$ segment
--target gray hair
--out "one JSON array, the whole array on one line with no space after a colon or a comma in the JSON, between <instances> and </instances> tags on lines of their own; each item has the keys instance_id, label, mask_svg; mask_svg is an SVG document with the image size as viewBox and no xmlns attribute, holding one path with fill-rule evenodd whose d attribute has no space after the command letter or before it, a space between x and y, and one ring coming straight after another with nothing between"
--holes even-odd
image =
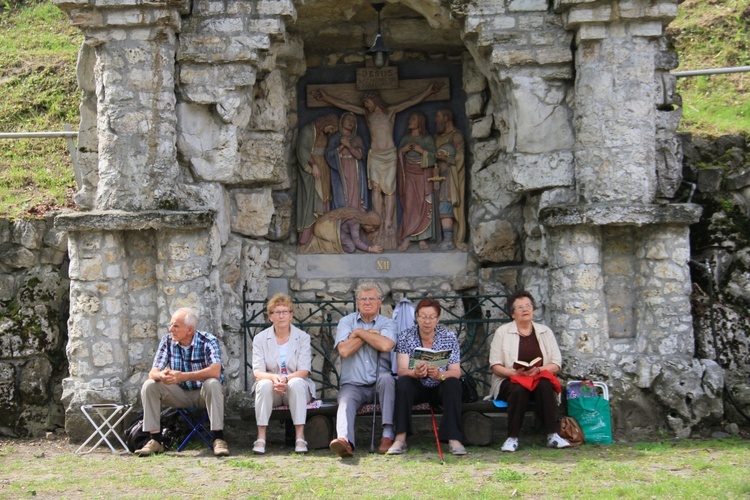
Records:
<instances>
[{"instance_id":1,"label":"gray hair","mask_svg":"<svg viewBox=\"0 0 750 500\"><path fill-rule=\"evenodd\" d=\"M194 330L197 329L197 316L195 312L192 308L187 307L183 307L175 311L174 315L179 313L183 313L183 321L185 326L192 327Z\"/></svg>"},{"instance_id":2,"label":"gray hair","mask_svg":"<svg viewBox=\"0 0 750 500\"><path fill-rule=\"evenodd\" d=\"M382 291L380 287L377 283L370 281L366 281L368 282L363 282L358 285L355 290L355 298L359 299L360 296L363 291L375 290L377 293L378 299L382 299Z\"/></svg>"}]
</instances>

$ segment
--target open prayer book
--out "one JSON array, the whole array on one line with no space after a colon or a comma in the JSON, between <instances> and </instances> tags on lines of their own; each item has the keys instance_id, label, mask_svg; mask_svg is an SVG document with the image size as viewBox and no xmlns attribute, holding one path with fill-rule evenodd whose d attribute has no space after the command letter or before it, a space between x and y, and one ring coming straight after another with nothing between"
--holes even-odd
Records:
<instances>
[{"instance_id":1,"label":"open prayer book","mask_svg":"<svg viewBox=\"0 0 750 500\"><path fill-rule=\"evenodd\" d=\"M421 347L416 347L409 364L409 369L413 369L418 363L425 362L432 366L440 367L444 367L448 365L452 350L445 350L437 351Z\"/></svg>"},{"instance_id":2,"label":"open prayer book","mask_svg":"<svg viewBox=\"0 0 750 500\"><path fill-rule=\"evenodd\" d=\"M532 360L528 362L518 360L514 362L513 368L517 370L523 370L537 366L541 366L542 361L542 357L537 357Z\"/></svg>"}]
</instances>

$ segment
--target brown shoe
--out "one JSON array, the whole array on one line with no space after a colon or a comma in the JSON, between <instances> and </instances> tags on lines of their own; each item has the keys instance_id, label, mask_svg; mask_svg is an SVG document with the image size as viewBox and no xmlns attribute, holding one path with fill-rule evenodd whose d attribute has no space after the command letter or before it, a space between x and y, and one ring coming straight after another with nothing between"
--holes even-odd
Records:
<instances>
[{"instance_id":1,"label":"brown shoe","mask_svg":"<svg viewBox=\"0 0 750 500\"><path fill-rule=\"evenodd\" d=\"M215 439L213 443L213 449L215 457L222 457L230 455L229 451L228 446L225 440L221 439Z\"/></svg>"},{"instance_id":2,"label":"brown shoe","mask_svg":"<svg viewBox=\"0 0 750 500\"><path fill-rule=\"evenodd\" d=\"M353 452L352 448L350 444L346 439L342 438L336 438L329 443L329 448L334 452L338 454L342 458L349 457L353 457Z\"/></svg>"},{"instance_id":3,"label":"brown shoe","mask_svg":"<svg viewBox=\"0 0 750 500\"><path fill-rule=\"evenodd\" d=\"M134 454L142 457L165 452L164 451L164 447L162 443L160 443L154 439L150 439L142 448L135 450Z\"/></svg>"},{"instance_id":4,"label":"brown shoe","mask_svg":"<svg viewBox=\"0 0 750 500\"><path fill-rule=\"evenodd\" d=\"M393 444L394 440L390 438L386 437L382 437L378 448L377 451L378 454L386 454L386 453Z\"/></svg>"}]
</instances>

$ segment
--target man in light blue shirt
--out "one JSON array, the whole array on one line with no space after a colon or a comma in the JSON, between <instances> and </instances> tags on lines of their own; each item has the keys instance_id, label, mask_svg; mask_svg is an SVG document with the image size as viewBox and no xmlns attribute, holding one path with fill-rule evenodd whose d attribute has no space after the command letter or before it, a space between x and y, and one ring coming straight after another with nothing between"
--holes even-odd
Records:
<instances>
[{"instance_id":1,"label":"man in light blue shirt","mask_svg":"<svg viewBox=\"0 0 750 500\"><path fill-rule=\"evenodd\" d=\"M338 398L337 423L337 438L330 442L330 449L342 457L352 457L355 444L354 424L357 411L362 405L375 402L375 393L380 404L383 426L383 431L378 453L384 454L393 443L393 414L395 398L395 380L391 372L391 358L390 353L394 347L397 335L397 327L394 321L379 314L382 301L382 293L379 286L373 282L365 282L358 286L355 293L358 311L343 317L338 323L335 346L341 358L341 383Z\"/></svg>"}]
</instances>

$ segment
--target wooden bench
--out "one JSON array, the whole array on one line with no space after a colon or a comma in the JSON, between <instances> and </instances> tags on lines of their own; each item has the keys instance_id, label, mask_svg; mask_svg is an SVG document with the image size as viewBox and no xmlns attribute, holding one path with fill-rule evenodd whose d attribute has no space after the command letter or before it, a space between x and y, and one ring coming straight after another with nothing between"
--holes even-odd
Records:
<instances>
[{"instance_id":1,"label":"wooden bench","mask_svg":"<svg viewBox=\"0 0 750 500\"><path fill-rule=\"evenodd\" d=\"M479 401L462 404L462 426L465 436L465 445L489 445L492 439L493 420L487 415L505 413L506 409L481 399L489 392L491 377L488 363L490 343L495 330L499 325L511 321L505 311L506 295L448 295L430 297L440 301L443 308L441 323L457 333L461 348L461 363L464 374L476 382ZM340 366L337 351L333 348L336 329L339 319L355 310L355 299L351 298L324 300L293 300L294 325L311 335L313 357L310 377L316 384L321 406L307 409L306 435L309 449L326 448L334 435L335 428L333 423L337 410L336 396L339 388ZM243 324L245 354L245 389L249 391L252 384L251 348L253 336L269 326L265 314L266 301L248 300L245 289ZM290 412L286 409L274 409L270 418L277 420L285 420L287 424L287 440L293 442L293 429ZM429 405L425 404L413 407L413 415L430 415ZM356 412L358 416L372 416L372 405L365 405ZM242 414L243 419L255 421L254 408ZM384 304L382 313L389 316L393 308ZM415 306L422 296L408 296Z\"/></svg>"}]
</instances>

